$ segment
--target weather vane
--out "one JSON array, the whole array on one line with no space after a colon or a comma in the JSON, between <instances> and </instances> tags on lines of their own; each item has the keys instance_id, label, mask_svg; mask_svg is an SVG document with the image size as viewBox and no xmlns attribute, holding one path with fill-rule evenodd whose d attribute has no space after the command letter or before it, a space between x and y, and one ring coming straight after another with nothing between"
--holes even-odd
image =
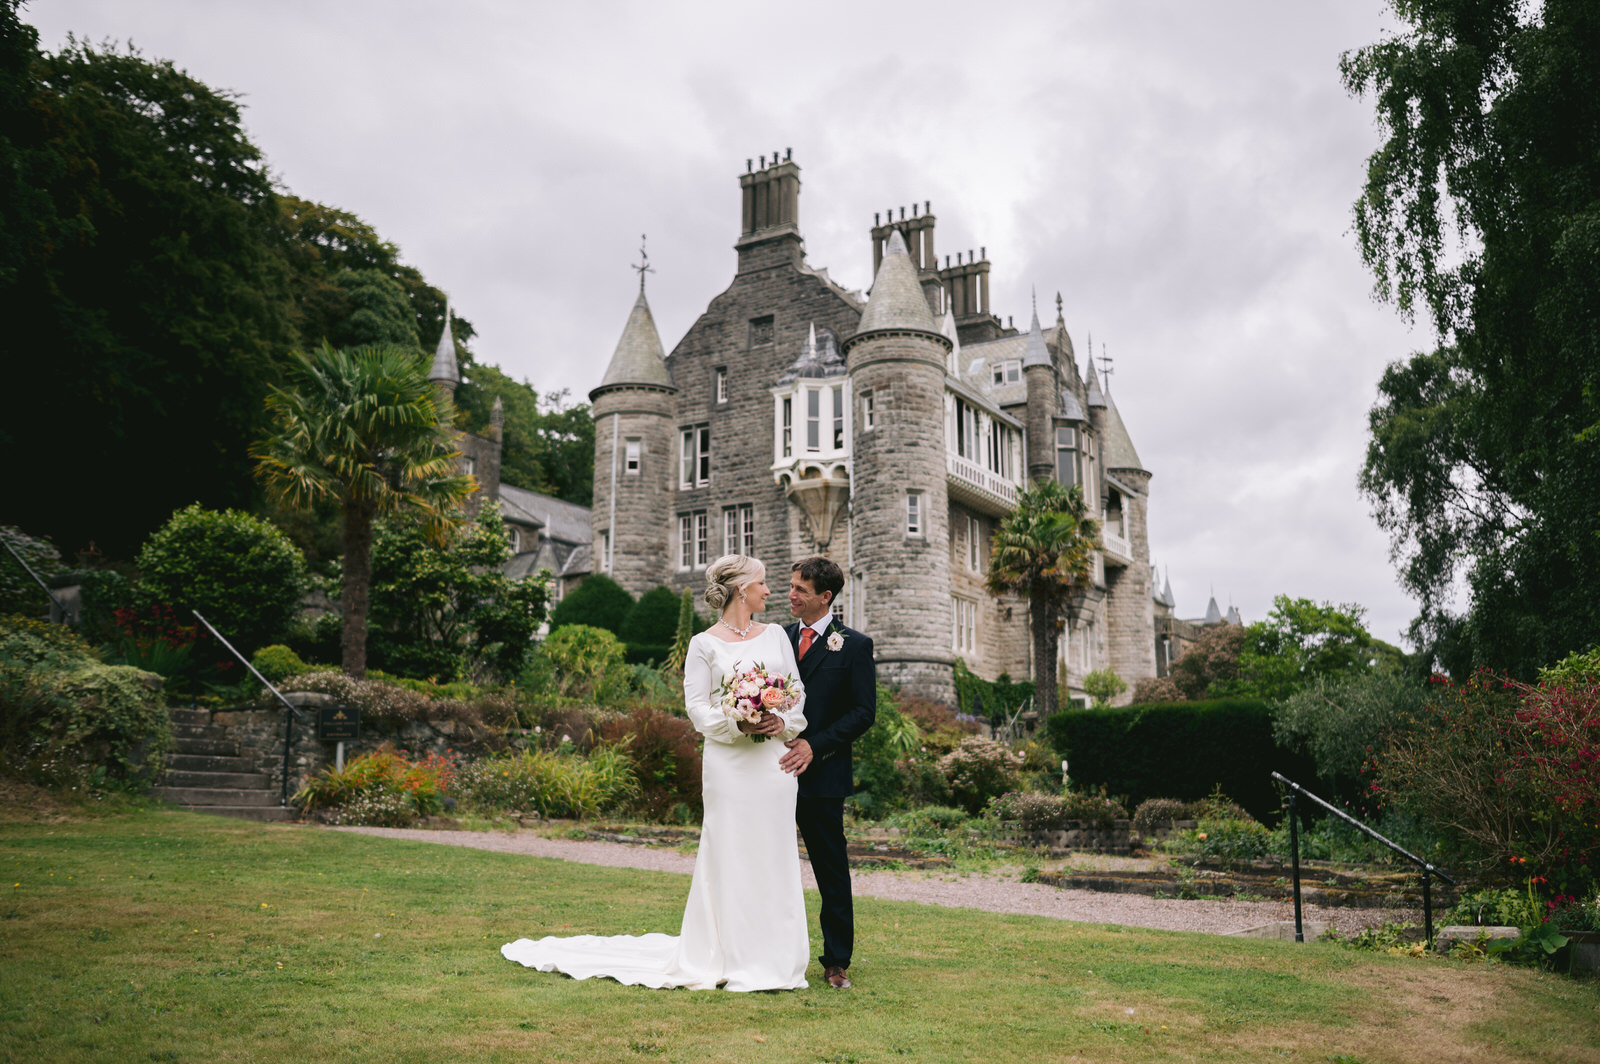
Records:
<instances>
[{"instance_id":1,"label":"weather vane","mask_svg":"<svg viewBox=\"0 0 1600 1064\"><path fill-rule=\"evenodd\" d=\"M645 291L645 274L656 271L649 264L646 248L647 234L641 234L641 263L629 267L639 274L641 294Z\"/></svg>"},{"instance_id":2,"label":"weather vane","mask_svg":"<svg viewBox=\"0 0 1600 1064\"><path fill-rule=\"evenodd\" d=\"M1114 372L1114 359L1104 355L1105 345L1103 341L1101 347L1102 355L1097 358L1101 365L1101 375L1105 383L1105 387L1109 388L1109 378Z\"/></svg>"}]
</instances>

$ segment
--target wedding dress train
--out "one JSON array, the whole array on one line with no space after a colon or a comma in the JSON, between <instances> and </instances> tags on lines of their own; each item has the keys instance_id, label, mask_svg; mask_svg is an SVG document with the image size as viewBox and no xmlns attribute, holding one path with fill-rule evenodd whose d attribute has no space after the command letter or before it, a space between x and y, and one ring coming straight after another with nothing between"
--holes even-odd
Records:
<instances>
[{"instance_id":1,"label":"wedding dress train","mask_svg":"<svg viewBox=\"0 0 1600 1064\"><path fill-rule=\"evenodd\" d=\"M702 776L704 816L698 853L680 934L554 937L518 940L501 947L504 957L540 971L561 971L577 979L608 977L629 985L748 991L806 988L809 942L795 831L796 779L777 767L786 741L804 729L803 700L785 714L784 733L757 744L714 704L716 686L731 673L758 663L768 671L798 677L793 650L781 626L769 623L759 635L745 642L729 643L705 632L693 637L685 664L685 700L691 722L705 737Z\"/></svg>"}]
</instances>

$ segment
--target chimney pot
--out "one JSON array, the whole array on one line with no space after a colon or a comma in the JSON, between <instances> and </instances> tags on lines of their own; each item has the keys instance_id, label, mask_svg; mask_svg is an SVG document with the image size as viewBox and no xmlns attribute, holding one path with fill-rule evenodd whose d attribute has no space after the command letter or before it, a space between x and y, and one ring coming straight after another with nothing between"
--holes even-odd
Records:
<instances>
[{"instance_id":1,"label":"chimney pot","mask_svg":"<svg viewBox=\"0 0 1600 1064\"><path fill-rule=\"evenodd\" d=\"M779 154L776 149L772 154L773 164L774 166L778 165L779 161Z\"/></svg>"},{"instance_id":2,"label":"chimney pot","mask_svg":"<svg viewBox=\"0 0 1600 1064\"><path fill-rule=\"evenodd\" d=\"M980 248L981 260L983 261L987 261L986 247L981 246Z\"/></svg>"},{"instance_id":3,"label":"chimney pot","mask_svg":"<svg viewBox=\"0 0 1600 1064\"><path fill-rule=\"evenodd\" d=\"M946 269L949 269L951 264L949 259L951 258L948 253L946 256Z\"/></svg>"},{"instance_id":4,"label":"chimney pot","mask_svg":"<svg viewBox=\"0 0 1600 1064\"><path fill-rule=\"evenodd\" d=\"M915 219L918 215L918 205L914 202L912 205L912 215Z\"/></svg>"},{"instance_id":5,"label":"chimney pot","mask_svg":"<svg viewBox=\"0 0 1600 1064\"><path fill-rule=\"evenodd\" d=\"M971 249L969 249L968 254L968 259L969 263L978 261L973 254Z\"/></svg>"},{"instance_id":6,"label":"chimney pot","mask_svg":"<svg viewBox=\"0 0 1600 1064\"><path fill-rule=\"evenodd\" d=\"M785 149L785 161L789 161L792 157L792 147L790 147Z\"/></svg>"},{"instance_id":7,"label":"chimney pot","mask_svg":"<svg viewBox=\"0 0 1600 1064\"><path fill-rule=\"evenodd\" d=\"M879 212L874 212L874 224L875 228L881 226L881 216Z\"/></svg>"},{"instance_id":8,"label":"chimney pot","mask_svg":"<svg viewBox=\"0 0 1600 1064\"><path fill-rule=\"evenodd\" d=\"M747 172L752 172L753 168L754 160L747 157Z\"/></svg>"},{"instance_id":9,"label":"chimney pot","mask_svg":"<svg viewBox=\"0 0 1600 1064\"><path fill-rule=\"evenodd\" d=\"M766 156L761 154L760 159L761 168L766 169Z\"/></svg>"},{"instance_id":10,"label":"chimney pot","mask_svg":"<svg viewBox=\"0 0 1600 1064\"><path fill-rule=\"evenodd\" d=\"M924 210L924 214L931 214L931 201L925 201Z\"/></svg>"},{"instance_id":11,"label":"chimney pot","mask_svg":"<svg viewBox=\"0 0 1600 1064\"><path fill-rule=\"evenodd\" d=\"M900 212L900 219L903 220L905 219L905 208L903 205L899 208Z\"/></svg>"},{"instance_id":12,"label":"chimney pot","mask_svg":"<svg viewBox=\"0 0 1600 1064\"><path fill-rule=\"evenodd\" d=\"M1014 329L1014 318L1008 314L1008 328Z\"/></svg>"}]
</instances>

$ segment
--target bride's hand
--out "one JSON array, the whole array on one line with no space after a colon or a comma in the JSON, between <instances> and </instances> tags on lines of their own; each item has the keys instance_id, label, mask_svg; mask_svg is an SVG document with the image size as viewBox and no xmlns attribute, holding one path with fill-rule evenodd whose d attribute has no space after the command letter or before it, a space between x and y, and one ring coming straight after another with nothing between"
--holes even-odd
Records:
<instances>
[{"instance_id":1,"label":"bride's hand","mask_svg":"<svg viewBox=\"0 0 1600 1064\"><path fill-rule=\"evenodd\" d=\"M775 736L781 734L785 726L784 718L764 710L756 722L751 722L740 720L737 724L738 730L743 733L752 735Z\"/></svg>"}]
</instances>

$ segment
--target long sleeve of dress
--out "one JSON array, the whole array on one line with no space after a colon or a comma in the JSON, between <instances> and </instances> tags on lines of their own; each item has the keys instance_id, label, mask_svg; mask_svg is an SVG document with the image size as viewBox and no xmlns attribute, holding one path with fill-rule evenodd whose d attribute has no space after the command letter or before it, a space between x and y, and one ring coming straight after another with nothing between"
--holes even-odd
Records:
<instances>
[{"instance_id":1,"label":"long sleeve of dress","mask_svg":"<svg viewBox=\"0 0 1600 1064\"><path fill-rule=\"evenodd\" d=\"M742 737L734 721L713 704L713 676L715 648L709 645L704 635L692 638L685 662L684 687L686 712L692 725L709 740L731 744Z\"/></svg>"},{"instance_id":2,"label":"long sleeve of dress","mask_svg":"<svg viewBox=\"0 0 1600 1064\"><path fill-rule=\"evenodd\" d=\"M794 654L794 650L785 635L778 640L782 645L783 660L776 671L794 678L792 690L800 696L793 708L781 714L785 721L785 728L776 739L785 742L794 738L807 727L807 723L804 715L805 703L805 691L803 683L798 679L798 664Z\"/></svg>"}]
</instances>

